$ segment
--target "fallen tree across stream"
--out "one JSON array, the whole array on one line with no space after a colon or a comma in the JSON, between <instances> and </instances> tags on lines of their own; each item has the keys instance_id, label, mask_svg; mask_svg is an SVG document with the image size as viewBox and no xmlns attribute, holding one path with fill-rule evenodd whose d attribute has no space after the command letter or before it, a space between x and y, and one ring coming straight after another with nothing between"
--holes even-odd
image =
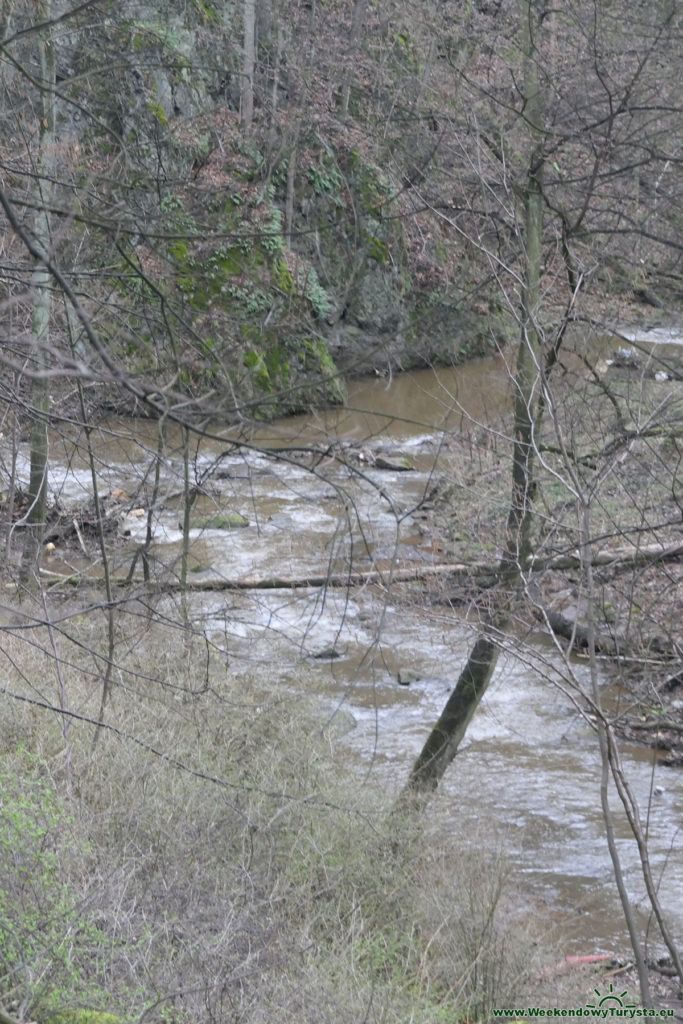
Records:
<instances>
[{"instance_id":1,"label":"fallen tree across stream","mask_svg":"<svg viewBox=\"0 0 683 1024\"><path fill-rule=\"evenodd\" d=\"M308 587L340 587L376 584L387 586L391 584L427 580L431 578L464 575L488 586L497 580L498 565L489 561L473 561L432 564L391 564L366 570L354 570L286 576L241 577L237 578L207 577L203 574L187 579L184 589L197 591L293 589ZM596 552L591 561L593 567L615 567L623 565L640 565L683 557L683 541L670 545L653 545L601 551ZM47 583L75 585L82 582L98 582L102 577L87 570L62 573L41 567L41 574ZM561 570L580 568L579 554L571 553L533 560L528 571ZM146 582L142 576L129 572L126 576L113 576L112 583L120 586L128 584ZM179 579L167 576L153 582L167 589L178 589L182 586Z\"/></svg>"},{"instance_id":2,"label":"fallen tree across stream","mask_svg":"<svg viewBox=\"0 0 683 1024\"><path fill-rule=\"evenodd\" d=\"M189 575L183 584L179 577L165 573L161 578L135 571L138 557L144 557L144 549L139 547L126 574L113 572L110 581L113 586L146 585L158 590L196 592L288 590L307 588L341 588L373 585L387 588L394 584L425 581L441 577L453 583L457 580L483 590L494 587L499 583L499 566L489 561L455 562L432 564L387 564L364 570L348 570L287 576L247 576L236 578L206 576L205 572ZM660 561L677 559L683 555L683 542L669 545L652 545L597 551L591 560L594 567L618 568L625 565L646 565ZM587 646L588 628L574 618L544 607L537 594L537 609L540 617L556 636L568 640L575 650L580 651ZM608 630L598 632L595 639L597 651L607 656L642 657L642 647ZM67 573L41 568L41 574L47 585L56 586L102 583L103 575L94 568ZM548 570L568 570L581 568L579 556L573 552L534 560L530 568L531 574ZM660 657L671 657L674 653L662 638L651 642ZM449 604L461 603L462 595L448 594L440 599Z\"/></svg>"}]
</instances>

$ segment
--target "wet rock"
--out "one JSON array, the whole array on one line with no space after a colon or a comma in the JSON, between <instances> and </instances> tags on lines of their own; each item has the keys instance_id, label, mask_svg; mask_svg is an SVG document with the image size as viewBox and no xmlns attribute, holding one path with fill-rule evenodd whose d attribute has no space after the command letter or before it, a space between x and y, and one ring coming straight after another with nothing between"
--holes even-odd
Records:
<instances>
[{"instance_id":1,"label":"wet rock","mask_svg":"<svg viewBox=\"0 0 683 1024\"><path fill-rule=\"evenodd\" d=\"M249 522L247 518L238 513L232 512L221 512L213 514L190 516L190 529L197 529L204 530L208 529L219 530L230 530L244 528L249 526ZM183 528L183 522L179 521L178 527L181 531Z\"/></svg>"},{"instance_id":2,"label":"wet rock","mask_svg":"<svg viewBox=\"0 0 683 1024\"><path fill-rule=\"evenodd\" d=\"M647 287L642 287L634 290L634 296L642 302L655 308L661 308L663 303L653 290Z\"/></svg>"},{"instance_id":3,"label":"wet rock","mask_svg":"<svg viewBox=\"0 0 683 1024\"><path fill-rule=\"evenodd\" d=\"M412 471L413 467L408 460L401 462L394 461L387 459L380 455L375 458L374 464L375 468L388 471L401 472Z\"/></svg>"},{"instance_id":4,"label":"wet rock","mask_svg":"<svg viewBox=\"0 0 683 1024\"><path fill-rule=\"evenodd\" d=\"M398 670L397 679L400 686L408 686L420 680L421 676L419 672L409 667L402 667Z\"/></svg>"},{"instance_id":5,"label":"wet rock","mask_svg":"<svg viewBox=\"0 0 683 1024\"><path fill-rule=\"evenodd\" d=\"M341 653L334 646L330 646L312 654L311 657L317 660L332 660L342 657Z\"/></svg>"},{"instance_id":6,"label":"wet rock","mask_svg":"<svg viewBox=\"0 0 683 1024\"><path fill-rule=\"evenodd\" d=\"M147 512L144 508L136 508L127 512L119 521L119 533L124 537L129 537L146 528Z\"/></svg>"},{"instance_id":7,"label":"wet rock","mask_svg":"<svg viewBox=\"0 0 683 1024\"><path fill-rule=\"evenodd\" d=\"M636 350L632 348L621 347L614 355L609 364L618 368L624 368L635 369L638 365L638 360Z\"/></svg>"}]
</instances>

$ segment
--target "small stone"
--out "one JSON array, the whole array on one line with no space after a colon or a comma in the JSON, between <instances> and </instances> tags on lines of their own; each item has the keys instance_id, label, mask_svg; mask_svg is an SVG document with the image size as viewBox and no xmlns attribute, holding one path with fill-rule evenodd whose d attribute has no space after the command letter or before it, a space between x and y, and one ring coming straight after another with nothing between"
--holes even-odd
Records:
<instances>
[{"instance_id":1,"label":"small stone","mask_svg":"<svg viewBox=\"0 0 683 1024\"><path fill-rule=\"evenodd\" d=\"M634 348L630 348L622 347L614 354L613 365L622 368L635 368L638 364L637 354Z\"/></svg>"},{"instance_id":2,"label":"small stone","mask_svg":"<svg viewBox=\"0 0 683 1024\"><path fill-rule=\"evenodd\" d=\"M411 683L419 681L421 677L419 672L411 668L404 667L399 669L397 679L399 685L405 686L409 686Z\"/></svg>"},{"instance_id":3,"label":"small stone","mask_svg":"<svg viewBox=\"0 0 683 1024\"><path fill-rule=\"evenodd\" d=\"M334 647L328 647L312 654L312 657L317 660L332 660L342 657L341 653Z\"/></svg>"},{"instance_id":4,"label":"small stone","mask_svg":"<svg viewBox=\"0 0 683 1024\"><path fill-rule=\"evenodd\" d=\"M401 462L386 459L382 456L377 456L374 463L375 468L395 472L401 472L412 471L413 467L407 459Z\"/></svg>"}]
</instances>

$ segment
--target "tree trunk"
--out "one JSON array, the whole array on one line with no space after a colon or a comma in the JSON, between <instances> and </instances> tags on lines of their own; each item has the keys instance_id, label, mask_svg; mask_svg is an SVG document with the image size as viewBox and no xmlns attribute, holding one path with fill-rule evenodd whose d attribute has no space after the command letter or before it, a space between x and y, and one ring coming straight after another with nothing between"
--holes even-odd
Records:
<instances>
[{"instance_id":1,"label":"tree trunk","mask_svg":"<svg viewBox=\"0 0 683 1024\"><path fill-rule=\"evenodd\" d=\"M298 143L300 126L297 122L288 160L287 169L286 195L285 208L285 238L288 249L291 249L294 212L295 189L298 149Z\"/></svg>"},{"instance_id":2,"label":"tree trunk","mask_svg":"<svg viewBox=\"0 0 683 1024\"><path fill-rule=\"evenodd\" d=\"M416 796L425 795L436 789L439 782L456 754L461 741L478 706L488 686L497 661L499 650L495 635L504 622L493 617L488 623L490 632L485 628L475 642L466 664L439 718L413 767L406 792Z\"/></svg>"},{"instance_id":3,"label":"tree trunk","mask_svg":"<svg viewBox=\"0 0 683 1024\"><path fill-rule=\"evenodd\" d=\"M269 176L273 170L273 154L275 149L277 134L277 117L281 69L283 57L285 33L278 17L276 31L276 51L272 74L271 101L269 116L268 145L267 162Z\"/></svg>"},{"instance_id":4,"label":"tree trunk","mask_svg":"<svg viewBox=\"0 0 683 1024\"><path fill-rule=\"evenodd\" d=\"M242 128L246 130L250 128L253 119L254 103L254 71L256 59L256 36L255 32L256 18L256 0L244 0L243 55L242 78L240 96L240 116Z\"/></svg>"},{"instance_id":5,"label":"tree trunk","mask_svg":"<svg viewBox=\"0 0 683 1024\"><path fill-rule=\"evenodd\" d=\"M44 262L37 258L32 279L33 305L32 329L34 350L31 412L29 504L21 574L25 583L35 577L44 533L47 495L49 387L48 379L51 303L50 274ZM37 161L34 231L36 243L45 254L49 251L51 242L49 213L54 164L55 128L54 97L56 70L53 40L49 27L41 42L40 60L41 64L40 140ZM47 21L51 16L50 0L41 0L36 15L39 21Z\"/></svg>"},{"instance_id":6,"label":"tree trunk","mask_svg":"<svg viewBox=\"0 0 683 1024\"><path fill-rule=\"evenodd\" d=\"M595 711L601 762L600 797L608 849L612 863L615 881L625 918L638 973L642 999L646 1006L650 1001L648 973L632 906L624 880L621 859L616 839L613 816L609 802L610 757L608 728L602 712L600 691L597 672L595 634L595 621L592 613L588 619L587 635L590 664L591 692ZM585 561L583 572L589 604L592 608L594 602L594 589L590 556L590 514L588 505L584 504L581 510L581 548Z\"/></svg>"},{"instance_id":7,"label":"tree trunk","mask_svg":"<svg viewBox=\"0 0 683 1024\"><path fill-rule=\"evenodd\" d=\"M525 61L523 86L525 115L531 138L531 150L524 190L525 215L524 226L524 285L522 290L520 314L521 335L514 381L514 415L511 496L507 519L505 548L499 567L499 581L509 594L498 594L498 605L489 614L442 714L429 736L411 772L403 794L409 802L424 800L437 786L454 757L469 724L486 691L496 665L499 653L498 637L507 624L510 595L521 586L522 567L529 562L533 487L534 431L541 375L537 313L539 301L542 254L543 203L542 190L543 154L540 132L542 111L538 77L536 29L541 29L534 16L532 0L521 0L521 39Z\"/></svg>"},{"instance_id":8,"label":"tree trunk","mask_svg":"<svg viewBox=\"0 0 683 1024\"><path fill-rule=\"evenodd\" d=\"M357 50L367 6L367 0L355 0L353 11L346 67L343 74L340 92L340 108L342 116L346 117L348 113L355 57Z\"/></svg>"}]
</instances>

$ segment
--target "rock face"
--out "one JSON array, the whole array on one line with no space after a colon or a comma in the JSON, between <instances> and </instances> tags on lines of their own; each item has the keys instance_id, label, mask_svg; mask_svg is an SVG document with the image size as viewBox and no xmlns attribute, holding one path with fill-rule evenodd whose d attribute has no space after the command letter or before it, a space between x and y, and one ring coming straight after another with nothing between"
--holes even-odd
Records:
<instances>
[{"instance_id":1,"label":"rock face","mask_svg":"<svg viewBox=\"0 0 683 1024\"><path fill-rule=\"evenodd\" d=\"M69 142L58 177L68 183L60 204L86 213L87 230L74 221L63 258L78 250L80 263L99 273L102 310L113 300L127 311L132 340L123 347L126 371L194 395L225 396L225 415L268 417L344 400L343 376L457 361L485 351L505 333L504 324L484 305L478 313L463 305L463 296L482 289L461 253L454 283L446 250L428 242L406 216L402 176L371 134L316 108L301 121L303 78L292 54L283 54L274 15L259 11L255 117L248 132L240 123L243 6L239 3L123 0L116 7L69 18L54 39L58 68L58 117L60 137ZM118 330L106 312L96 315L103 345L118 346ZM315 72L322 83L331 70L323 60ZM411 160L426 141L416 137L411 144ZM290 44L295 48L296 25L292 25Z\"/></svg>"},{"instance_id":2,"label":"rock face","mask_svg":"<svg viewBox=\"0 0 683 1024\"><path fill-rule=\"evenodd\" d=\"M382 267L373 260L369 260L362 273L346 316L360 329L370 334L397 334L402 326L402 308L395 281Z\"/></svg>"}]
</instances>

